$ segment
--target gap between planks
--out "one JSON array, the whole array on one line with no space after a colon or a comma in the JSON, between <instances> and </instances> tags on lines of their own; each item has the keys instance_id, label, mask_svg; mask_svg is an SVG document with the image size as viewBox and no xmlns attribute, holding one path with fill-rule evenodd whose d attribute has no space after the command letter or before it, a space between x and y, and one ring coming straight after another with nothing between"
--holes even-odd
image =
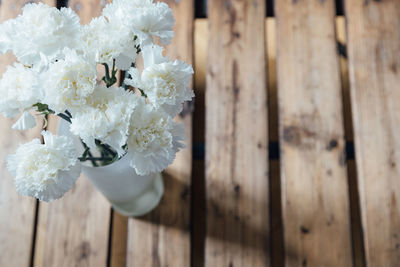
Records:
<instances>
[{"instance_id":1,"label":"gap between planks","mask_svg":"<svg viewBox=\"0 0 400 267\"><path fill-rule=\"evenodd\" d=\"M205 64L199 57L205 58L205 54L206 48L199 48L195 42L196 56L195 62L196 64L196 71L195 76L196 84L195 82L196 88L196 94L201 94L201 90L203 90L204 86L204 78L201 77L203 69L203 74L205 67L198 64ZM114 262L112 266L123 266L124 259L123 261L124 254L123 253L124 249L121 249L122 253L118 253L115 257L121 261ZM271 88L270 95L274 95L273 89L277 87L273 85L272 67L273 65L269 64L270 73L269 80L270 84L269 88ZM122 226L116 229L123 229L127 227L124 223L125 220L122 217L115 221L120 221ZM126 239L126 232L122 230L121 233L114 232L117 236L121 236L122 240ZM272 53L268 55L268 61L272 63L275 59L273 57L272 50L267 50ZM267 19L267 29L270 29L272 27L270 25L274 23L272 19ZM273 113L273 107L270 112L270 119L278 118ZM205 20L196 20L196 25L201 23L206 24L208 22ZM270 127L270 131L271 139L273 139L274 133L273 127ZM203 50L203 55L197 53L198 49ZM117 244L121 244L118 242L113 242L113 248L115 248ZM202 103L196 104L196 109L202 105ZM267 48L272 46L272 43L267 43ZM346 127L346 132L349 132L350 127ZM342 67L342 77L345 73L343 71L344 67ZM345 113L346 117L349 117L349 114ZM348 84L347 87L343 86L343 89L348 88ZM344 106L346 110L346 102ZM267 38L267 41L271 39ZM273 125L272 121L270 125ZM345 136L351 136L350 134ZM195 33L197 36L197 31Z\"/></svg>"},{"instance_id":2,"label":"gap between planks","mask_svg":"<svg viewBox=\"0 0 400 267\"><path fill-rule=\"evenodd\" d=\"M195 24L195 80L196 102L194 117L194 144L199 144L204 143L204 110L205 70L208 33L208 23L207 19L196 19ZM192 259L193 267L202 267L204 264L204 237L205 233L204 208L204 161L200 159L195 160L193 187L196 186L193 190L193 196L194 202L192 206L193 219L197 218L193 224L192 243L193 248ZM271 239L272 249L271 256L272 266L283 266L283 240L280 201L280 186L279 163L278 159L270 162L271 167L270 176L271 188L270 192L271 210ZM278 117L276 77L276 71L275 18L268 18L266 21L266 40L268 67L269 111L269 129L270 141L278 141ZM350 196L354 261L354 266L359 267L363 266L363 246L362 241L359 210L358 193L354 160L348 160L348 172ZM341 84L343 95L343 101L345 125L345 134L347 142L352 142L353 138L350 104L347 59L341 56L340 63ZM336 17L336 27L337 41L345 45L346 39L345 18L341 16Z\"/></svg>"}]
</instances>

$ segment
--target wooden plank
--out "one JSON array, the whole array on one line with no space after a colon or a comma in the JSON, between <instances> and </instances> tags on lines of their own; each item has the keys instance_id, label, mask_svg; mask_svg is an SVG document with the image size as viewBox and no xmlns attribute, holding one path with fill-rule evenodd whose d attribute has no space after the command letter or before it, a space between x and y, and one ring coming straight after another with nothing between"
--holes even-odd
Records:
<instances>
[{"instance_id":1,"label":"wooden plank","mask_svg":"<svg viewBox=\"0 0 400 267\"><path fill-rule=\"evenodd\" d=\"M269 218L268 213L268 133L265 47L265 1L258 0L250 1L240 1L216 0L208 2L209 26L209 36L206 95L206 178L207 224L205 256L205 266L268 266L270 261L268 243Z\"/></svg>"},{"instance_id":2,"label":"wooden plank","mask_svg":"<svg viewBox=\"0 0 400 267\"><path fill-rule=\"evenodd\" d=\"M6 167L6 158L9 154L14 153L19 144L28 142L34 138L40 138L40 132L43 124L41 119L37 120L37 127L28 131L15 131L10 128L16 119L7 119L0 115L0 134L1 138L0 147L1 171L0 188L0 266L29 266L31 262L32 242L33 244L36 199L19 195L14 187L13 178L9 173ZM20 1L10 0L5 0L0 3L0 22L16 17L20 13L23 6L30 1L18 0ZM15 61L15 57L10 52L4 55L0 55L0 73L5 72L7 65L11 64ZM54 1L44 1L50 5L54 5Z\"/></svg>"},{"instance_id":3,"label":"wooden plank","mask_svg":"<svg viewBox=\"0 0 400 267\"><path fill-rule=\"evenodd\" d=\"M354 267L360 267L365 266L364 261L361 220L359 202L359 196L357 182L357 176L355 163L354 159L348 159L347 163L348 171L348 179L350 199L351 228L353 251ZM344 127L345 131L345 137L347 142L353 142L353 126L351 114L351 107L348 62L347 57L341 55L339 60L341 73L341 83L343 98ZM344 16L338 16L336 19L336 29L337 41L345 46L347 45L346 30L346 22Z\"/></svg>"},{"instance_id":4,"label":"wooden plank","mask_svg":"<svg viewBox=\"0 0 400 267\"><path fill-rule=\"evenodd\" d=\"M183 267L190 266L190 234L189 230L190 220L190 186L191 182L192 150L191 133L192 121L191 110L187 105L179 119L184 123L186 131L186 148L178 153L174 163L163 173L165 192L163 198L159 206L153 212L139 219L129 219L128 226L128 245L127 266L138 266L142 267L151 266L166 266ZM166 54L172 58L177 58L193 64L193 39L194 17L194 0L176 1L170 0L166 1L173 10L176 21L175 28L175 35L171 43L168 47Z\"/></svg>"},{"instance_id":5,"label":"wooden plank","mask_svg":"<svg viewBox=\"0 0 400 267\"><path fill-rule=\"evenodd\" d=\"M333 0L319 1L302 1L280 0L276 2L277 35L278 95L280 119L281 169L285 256L286 266L352 266L349 204L342 109L342 99L340 87L339 65L336 44L334 19L335 9Z\"/></svg>"},{"instance_id":6,"label":"wooden plank","mask_svg":"<svg viewBox=\"0 0 400 267\"><path fill-rule=\"evenodd\" d=\"M349 64L353 120L354 124L354 136L356 148L356 158L364 240L366 256L366 262L368 266L399 266L400 262L400 158L400 102L400 2L396 0L377 1L347 0L345 5L347 24Z\"/></svg>"},{"instance_id":7,"label":"wooden plank","mask_svg":"<svg viewBox=\"0 0 400 267\"><path fill-rule=\"evenodd\" d=\"M208 23L207 19L195 19L195 38L194 42L195 52L195 75L194 73L196 98L195 107L193 117L194 122L193 127L193 141L195 145L204 143L204 100L205 82L206 56L208 49ZM204 163L202 159L194 160L193 185L192 228L192 239L193 253L192 258L194 266L199 267L204 265L204 257L203 253L205 224L203 227L205 218L203 210L204 193ZM271 245L271 266L283 266L283 241L280 200L280 186L279 163L277 159L270 162L270 179L271 183L270 187L271 211ZM278 141L278 116L276 74L276 42L275 38L276 32L275 28L276 24L274 18L269 18L265 20L266 34L266 56L268 60L268 70L269 112L269 138L273 141Z\"/></svg>"},{"instance_id":8,"label":"wooden plank","mask_svg":"<svg viewBox=\"0 0 400 267\"><path fill-rule=\"evenodd\" d=\"M100 192L96 190L86 177L82 175L74 186L63 198L52 203L40 203L39 208L38 226L34 260L35 266L107 266L109 232L110 210L110 205ZM96 4L90 0L74 1L75 8L77 6L86 12L77 12L83 22L89 22L91 17L99 15L99 7L102 1L98 0ZM48 129L53 132L57 132L58 122L57 118L53 117L49 120Z\"/></svg>"}]
</instances>

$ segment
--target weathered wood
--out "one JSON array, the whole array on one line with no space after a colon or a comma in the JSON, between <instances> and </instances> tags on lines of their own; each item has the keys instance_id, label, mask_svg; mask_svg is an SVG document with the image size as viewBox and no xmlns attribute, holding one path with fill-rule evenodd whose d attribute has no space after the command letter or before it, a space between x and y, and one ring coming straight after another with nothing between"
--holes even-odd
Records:
<instances>
[{"instance_id":1,"label":"weathered wood","mask_svg":"<svg viewBox=\"0 0 400 267\"><path fill-rule=\"evenodd\" d=\"M400 92L399 88L400 80L400 2L396 0L377 1L350 0L346 2L346 9L348 41L349 66L354 132L360 201L367 266L400 266L400 261L400 157L400 103Z\"/></svg>"},{"instance_id":2,"label":"weathered wood","mask_svg":"<svg viewBox=\"0 0 400 267\"><path fill-rule=\"evenodd\" d=\"M38 118L37 122L38 126L28 131L15 131L10 128L16 119L7 119L1 116L0 119L0 135L1 139L0 146L1 171L0 190L0 266L29 266L31 261L31 256L33 239L36 201L35 199L19 195L16 191L13 182L13 178L9 173L6 167L6 158L9 154L14 153L19 144L28 142L34 138L40 138L40 133L42 126L42 120ZM16 17L20 13L23 6L30 1L18 0L20 1L6 0L0 3L0 22ZM0 55L0 73L5 72L7 65L11 64L15 61L15 57L10 52L4 55ZM54 5L55 1L44 1L50 5Z\"/></svg>"},{"instance_id":3,"label":"weathered wood","mask_svg":"<svg viewBox=\"0 0 400 267\"><path fill-rule=\"evenodd\" d=\"M128 226L128 245L127 266L138 266L142 267L151 266L170 266L183 267L190 266L190 234L189 230L190 220L190 194L192 155L191 129L192 125L192 119L190 107L186 106L182 114L178 119L184 123L186 131L186 148L178 153L174 163L163 173L165 192L163 198L159 206L152 212L142 218L136 219L129 219ZM165 1L173 10L176 21L175 28L175 35L171 43L168 47L166 54L172 58L177 58L193 64L193 39L194 17L194 0L176 1Z\"/></svg>"},{"instance_id":4,"label":"weathered wood","mask_svg":"<svg viewBox=\"0 0 400 267\"><path fill-rule=\"evenodd\" d=\"M280 0L276 3L275 13L277 21L277 36L278 96L280 116L280 126L282 198L286 266L351 266L352 262L348 191L342 107L342 97L340 87L338 56L336 50L335 25L335 9L333 0L319 1L304 1Z\"/></svg>"},{"instance_id":5,"label":"weathered wood","mask_svg":"<svg viewBox=\"0 0 400 267\"><path fill-rule=\"evenodd\" d=\"M244 1L215 0L208 2L209 26L209 36L206 99L206 178L207 224L205 256L205 266L268 266L270 261L268 245L269 216L268 195L268 136L265 46L265 0Z\"/></svg>"},{"instance_id":6,"label":"weathered wood","mask_svg":"<svg viewBox=\"0 0 400 267\"><path fill-rule=\"evenodd\" d=\"M109 233L110 210L110 205L100 192L96 190L86 177L81 176L71 191L67 192L63 198L52 203L40 203L39 208L38 226L34 260L35 266L92 266L99 267L107 265ZM80 0L79 4L86 11L79 13L82 21L86 22L90 21L91 17L99 15L99 11L98 7L102 1L98 0L96 5L93 1ZM53 132L57 132L58 122L57 118L51 117L47 129ZM92 12L88 11L93 6ZM77 1L73 2L78 5Z\"/></svg>"}]
</instances>

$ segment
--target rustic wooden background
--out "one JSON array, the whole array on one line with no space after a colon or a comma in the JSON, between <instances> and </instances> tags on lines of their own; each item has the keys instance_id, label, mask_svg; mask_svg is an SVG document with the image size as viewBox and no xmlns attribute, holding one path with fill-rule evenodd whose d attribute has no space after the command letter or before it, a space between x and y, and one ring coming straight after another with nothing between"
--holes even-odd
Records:
<instances>
[{"instance_id":1,"label":"rustic wooden background","mask_svg":"<svg viewBox=\"0 0 400 267\"><path fill-rule=\"evenodd\" d=\"M50 204L38 202L31 198L19 196L5 167L5 156L14 151L17 145L39 135L40 127L27 132L11 131L12 121L0 117L1 176L0 181L0 266L95 266L185 267L330 266L400 266L400 0L285 0L212 0L208 1L168 0L176 19L176 35L166 54L193 64L195 69L193 87L196 93L196 101L186 106L179 119L185 123L187 135L187 147L164 174L165 194L160 205L152 213L140 218L126 218L113 211L104 197L83 176L65 197ZM83 24L99 14L106 0L46 0L50 5L71 7L78 13ZM2 0L0 6L0 21L15 17L27 0ZM11 54L0 57L0 73L15 59ZM55 131L58 122L52 119L47 129Z\"/></svg>"}]
</instances>

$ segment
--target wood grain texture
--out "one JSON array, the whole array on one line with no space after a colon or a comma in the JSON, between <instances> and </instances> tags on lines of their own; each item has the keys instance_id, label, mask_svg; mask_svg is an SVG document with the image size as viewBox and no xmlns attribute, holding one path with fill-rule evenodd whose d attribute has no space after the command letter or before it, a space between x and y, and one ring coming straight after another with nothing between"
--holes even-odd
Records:
<instances>
[{"instance_id":1,"label":"wood grain texture","mask_svg":"<svg viewBox=\"0 0 400 267\"><path fill-rule=\"evenodd\" d=\"M141 218L135 219L129 219L128 226L128 245L127 266L138 266L142 267L151 266L166 266L183 267L190 266L190 193L192 158L192 144L191 140L192 130L192 124L191 107L187 105L178 120L184 123L186 131L186 148L178 153L174 162L163 174L165 192L160 204L156 209L149 214ZM165 1L173 10L176 22L175 27L175 35L171 43L167 48L166 54L173 59L177 58L193 65L193 39L194 17L194 0L176 1L169 1Z\"/></svg>"},{"instance_id":2,"label":"wood grain texture","mask_svg":"<svg viewBox=\"0 0 400 267\"><path fill-rule=\"evenodd\" d=\"M40 132L43 124L40 118L37 119L37 127L28 131L16 131L11 129L12 125L17 119L7 119L0 115L0 135L1 139L0 146L1 171L0 190L0 266L30 266L33 239L36 202L34 198L22 196L17 193L13 183L13 178L9 173L6 167L6 157L10 154L14 153L19 145L30 141L34 138L40 138ZM20 14L23 6L30 1L18 0L5 0L0 2L0 22L13 18ZM4 55L0 55L0 74L4 73L6 67L15 61L15 57L10 52ZM54 5L54 1L45 1L50 5Z\"/></svg>"},{"instance_id":3,"label":"wood grain texture","mask_svg":"<svg viewBox=\"0 0 400 267\"><path fill-rule=\"evenodd\" d=\"M110 213L110 206L107 200L93 186L85 176L81 175L77 182L71 190L65 194L63 198L52 203L40 203L39 208L38 226L35 253L34 266L94 266L96 267L107 266ZM85 8L85 12L79 13L80 17L83 22L88 22L93 16L97 16L100 12L98 8L102 1L98 0L96 4L89 0L80 0L80 5ZM49 122L47 129L55 133L57 132L58 122L58 118L52 116ZM90 11L91 6L97 7Z\"/></svg>"},{"instance_id":4,"label":"wood grain texture","mask_svg":"<svg viewBox=\"0 0 400 267\"><path fill-rule=\"evenodd\" d=\"M319 1L305 1L277 0L275 11L277 22L277 35L278 95L280 118L281 172L284 233L286 266L351 266L352 262L349 206L343 120L338 57L336 50L335 25L335 9L333 0Z\"/></svg>"},{"instance_id":5,"label":"wood grain texture","mask_svg":"<svg viewBox=\"0 0 400 267\"><path fill-rule=\"evenodd\" d=\"M268 245L269 216L268 195L268 132L265 46L265 0L244 1L216 0L208 2L209 34L206 98L206 182L207 220L205 248L205 267L220 266L268 266L270 261Z\"/></svg>"},{"instance_id":6,"label":"wood grain texture","mask_svg":"<svg viewBox=\"0 0 400 267\"><path fill-rule=\"evenodd\" d=\"M361 210L367 266L400 266L400 261L400 144L400 92L399 88L400 80L400 2L396 0L377 1L347 0L346 7L349 65L354 133Z\"/></svg>"}]
</instances>

